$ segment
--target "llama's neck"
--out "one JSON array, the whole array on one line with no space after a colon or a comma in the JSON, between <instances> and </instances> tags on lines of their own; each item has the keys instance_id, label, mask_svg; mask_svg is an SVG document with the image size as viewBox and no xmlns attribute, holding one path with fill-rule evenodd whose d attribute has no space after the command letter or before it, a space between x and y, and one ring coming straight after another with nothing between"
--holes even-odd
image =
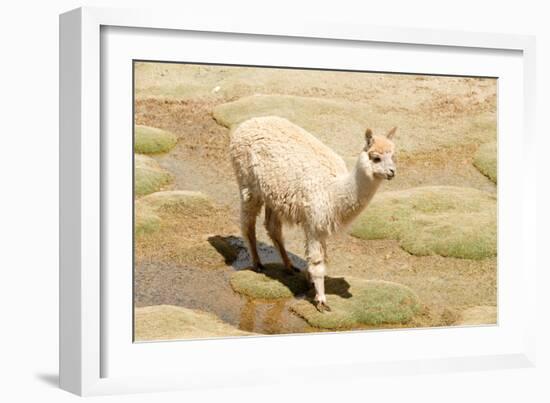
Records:
<instances>
[{"instance_id":1,"label":"llama's neck","mask_svg":"<svg viewBox=\"0 0 550 403\"><path fill-rule=\"evenodd\" d=\"M374 177L365 171L358 162L354 168L347 174L337 178L334 184L332 198L334 204L334 208L338 218L338 226L345 225L352 221L368 204L376 192L382 180Z\"/></svg>"}]
</instances>

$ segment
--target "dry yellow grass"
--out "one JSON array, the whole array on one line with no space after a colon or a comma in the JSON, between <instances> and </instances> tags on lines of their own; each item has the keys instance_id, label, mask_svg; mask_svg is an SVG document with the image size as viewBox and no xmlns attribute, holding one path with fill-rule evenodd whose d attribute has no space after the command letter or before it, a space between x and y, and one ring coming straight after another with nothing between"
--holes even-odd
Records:
<instances>
[{"instance_id":1,"label":"dry yellow grass","mask_svg":"<svg viewBox=\"0 0 550 403\"><path fill-rule=\"evenodd\" d=\"M496 85L496 79L457 77L438 77L426 75L404 75L398 74L311 70L182 64L139 62L135 68L135 86L137 99L190 100L205 98L228 101L256 94L282 94L337 99L355 102L369 102L373 108L391 108L396 113L407 110L428 106L437 114L447 114L476 109L487 109L494 105Z\"/></svg>"},{"instance_id":2,"label":"dry yellow grass","mask_svg":"<svg viewBox=\"0 0 550 403\"><path fill-rule=\"evenodd\" d=\"M160 305L135 308L135 330L134 337L136 341L153 341L181 339L194 338L204 338L238 336L244 336L251 335L252 333L239 330L223 322L213 314L185 308L167 305Z\"/></svg>"},{"instance_id":3,"label":"dry yellow grass","mask_svg":"<svg viewBox=\"0 0 550 403\"><path fill-rule=\"evenodd\" d=\"M474 306L476 307L469 308L463 311L461 315L461 319L455 324L459 325L474 325L493 324L497 324L497 310L496 306Z\"/></svg>"}]
</instances>

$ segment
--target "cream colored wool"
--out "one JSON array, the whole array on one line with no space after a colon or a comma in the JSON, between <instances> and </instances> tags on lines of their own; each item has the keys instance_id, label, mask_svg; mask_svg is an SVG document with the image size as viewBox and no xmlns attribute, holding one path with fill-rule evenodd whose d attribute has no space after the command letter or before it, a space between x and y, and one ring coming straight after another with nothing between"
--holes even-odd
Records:
<instances>
[{"instance_id":1,"label":"cream colored wool","mask_svg":"<svg viewBox=\"0 0 550 403\"><path fill-rule=\"evenodd\" d=\"M231 134L230 153L240 191L241 201L241 224L244 237L248 244L254 266L261 268L256 248L255 219L264 203L266 214L265 225L270 236L280 252L286 267L291 270L292 266L284 248L281 226L283 222L302 226L306 236L306 253L308 261L308 272L317 292L316 302L326 306L326 298L324 294L324 281L326 254L325 240L328 236L352 221L367 205L377 190L382 179L394 177L395 168L392 158L394 150L393 143L385 137L373 136L371 131L367 130L365 148L361 151L354 169L349 173L342 158L308 132L284 118L271 116L252 118L242 123ZM394 129L388 134L388 138L394 134Z\"/></svg>"}]
</instances>

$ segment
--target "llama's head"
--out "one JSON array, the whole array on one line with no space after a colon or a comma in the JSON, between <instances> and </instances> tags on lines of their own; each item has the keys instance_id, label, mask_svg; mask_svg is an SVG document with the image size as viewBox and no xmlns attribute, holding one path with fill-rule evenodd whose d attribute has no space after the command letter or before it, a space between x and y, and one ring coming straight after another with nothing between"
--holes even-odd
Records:
<instances>
[{"instance_id":1,"label":"llama's head","mask_svg":"<svg viewBox=\"0 0 550 403\"><path fill-rule=\"evenodd\" d=\"M372 129L367 129L365 134L366 144L359 158L359 164L363 171L369 176L381 179L386 179L390 180L395 176L396 168L394 158L395 146L391 139L393 138L397 129L395 126L384 136L373 135Z\"/></svg>"}]
</instances>

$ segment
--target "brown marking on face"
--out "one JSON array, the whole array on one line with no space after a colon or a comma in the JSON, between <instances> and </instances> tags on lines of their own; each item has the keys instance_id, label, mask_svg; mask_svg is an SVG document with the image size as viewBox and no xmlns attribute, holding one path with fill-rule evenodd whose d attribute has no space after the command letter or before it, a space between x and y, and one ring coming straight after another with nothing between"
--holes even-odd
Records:
<instances>
[{"instance_id":1,"label":"brown marking on face","mask_svg":"<svg viewBox=\"0 0 550 403\"><path fill-rule=\"evenodd\" d=\"M395 147L392 141L387 138L383 136L378 136L373 136L374 141L368 151L370 153L375 153L381 155L387 153L393 153Z\"/></svg>"}]
</instances>

